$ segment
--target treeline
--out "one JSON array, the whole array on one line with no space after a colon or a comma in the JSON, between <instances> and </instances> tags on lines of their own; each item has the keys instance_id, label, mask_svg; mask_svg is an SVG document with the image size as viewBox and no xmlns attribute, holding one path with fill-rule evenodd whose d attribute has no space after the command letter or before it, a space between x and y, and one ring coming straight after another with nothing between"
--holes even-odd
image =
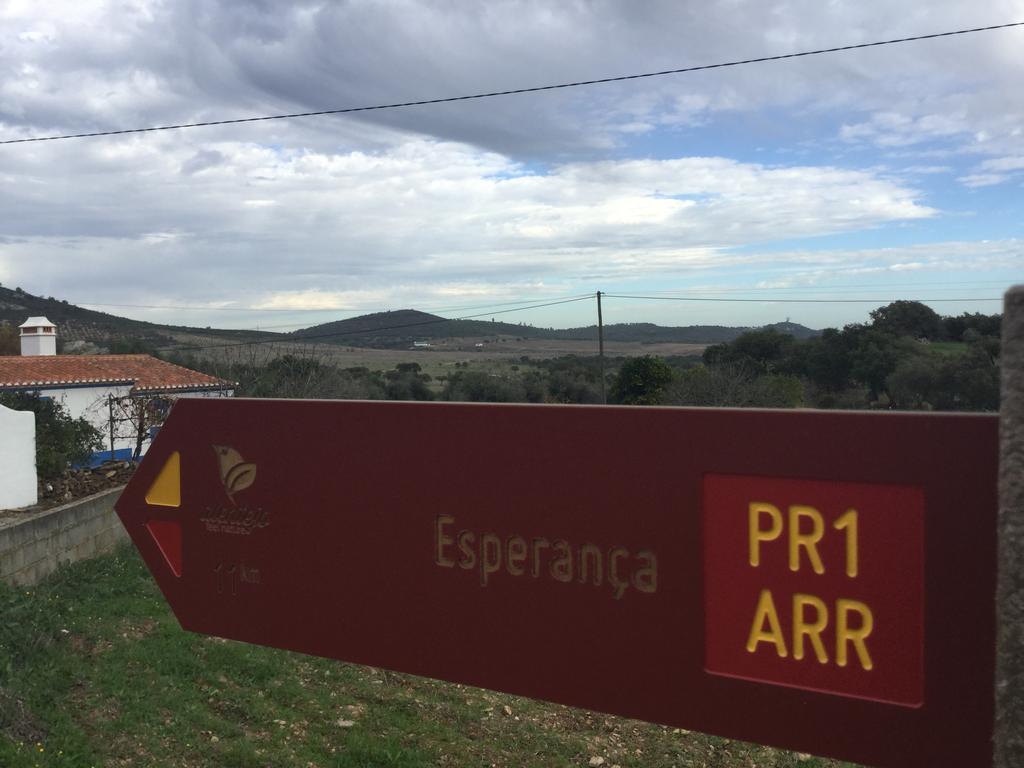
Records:
<instances>
[{"instance_id":1,"label":"treeline","mask_svg":"<svg viewBox=\"0 0 1024 768\"><path fill-rule=\"evenodd\" d=\"M771 328L747 332L734 340L706 348L702 356L666 358L650 356L606 360L604 393L611 404L741 407L889 408L919 410L998 410L1000 315L967 314L943 318L923 304L900 300L870 313L871 322L826 330L818 337L799 339ZM213 363L199 359L172 357L174 361L239 383L235 394L250 397L421 400L593 404L602 402L602 366L599 358L570 356L544 360L521 358L515 366L483 361L455 363L451 370L433 379L415 362L401 363L384 372L363 367L339 368L311 352L268 359Z\"/></svg>"},{"instance_id":2,"label":"treeline","mask_svg":"<svg viewBox=\"0 0 1024 768\"><path fill-rule=\"evenodd\" d=\"M994 411L999 407L999 356L1001 315L964 314L954 317L942 317L924 304L900 300L869 313L872 322L825 330L819 337L801 340L770 330L752 331L729 343L707 347L701 366L672 376L650 361L631 389L625 386L621 370L616 394L620 402L656 402L664 405L847 408L890 408L908 410ZM638 362L625 365L622 371L632 371Z\"/></svg>"},{"instance_id":3,"label":"treeline","mask_svg":"<svg viewBox=\"0 0 1024 768\"><path fill-rule=\"evenodd\" d=\"M600 403L602 399L600 380L600 363L598 359L569 357L547 360L520 359L519 364L508 366L494 366L476 361L455 363L451 371L435 379L414 362L400 363L390 370L371 370L366 367L338 367L310 352L248 361L215 361L189 356L169 354L167 360L238 383L235 394L241 397L336 399L554 403ZM609 365L613 370L620 361L612 361Z\"/></svg>"}]
</instances>

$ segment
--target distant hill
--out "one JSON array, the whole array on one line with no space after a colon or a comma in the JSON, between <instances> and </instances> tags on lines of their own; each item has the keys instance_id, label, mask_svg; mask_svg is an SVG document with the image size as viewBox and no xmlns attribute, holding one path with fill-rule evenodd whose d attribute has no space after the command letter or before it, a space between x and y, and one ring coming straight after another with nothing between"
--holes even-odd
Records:
<instances>
[{"instance_id":1,"label":"distant hill","mask_svg":"<svg viewBox=\"0 0 1024 768\"><path fill-rule=\"evenodd\" d=\"M559 340L593 340L597 338L597 326L563 329L542 328L524 324L485 320L453 320L412 309L375 313L313 326L287 334L154 324L87 309L52 297L44 297L0 286L0 322L18 326L31 316L45 316L57 325L59 345L72 348L83 342L106 348L115 342L139 342L154 346L173 346L181 343L194 344L198 336L210 342L276 338L284 339L307 339L323 343L374 348L402 348L418 341L452 338L505 338ZM624 323L604 326L605 340L622 342L711 344L731 341L752 328L746 327L704 326L669 327L649 323ZM765 326L804 339L821 333L789 321Z\"/></svg>"},{"instance_id":2,"label":"distant hill","mask_svg":"<svg viewBox=\"0 0 1024 768\"><path fill-rule=\"evenodd\" d=\"M286 335L331 343L353 346L387 347L406 346L415 341L447 338L509 336L524 338L554 338L548 330L525 325L489 321L449 319L412 309L375 313L348 319L321 324L296 331Z\"/></svg>"},{"instance_id":3,"label":"distant hill","mask_svg":"<svg viewBox=\"0 0 1024 768\"><path fill-rule=\"evenodd\" d=\"M784 321L763 326L763 329L767 329L774 330L780 333L791 335L798 339L806 339L816 337L821 335L821 331L809 328L800 324Z\"/></svg>"},{"instance_id":4,"label":"distant hill","mask_svg":"<svg viewBox=\"0 0 1024 768\"><path fill-rule=\"evenodd\" d=\"M452 320L411 309L376 313L314 326L293 332L290 336L350 346L389 347L407 346L416 341L446 338L473 338L503 336L525 339L574 340L592 340L597 338L597 325L566 329L554 329L485 320ZM703 326L669 327L648 323L606 324L604 334L606 341L653 343L678 343L711 344L731 341L753 328L747 327ZM764 326L803 339L819 335L818 331L788 321Z\"/></svg>"},{"instance_id":5,"label":"distant hill","mask_svg":"<svg viewBox=\"0 0 1024 768\"><path fill-rule=\"evenodd\" d=\"M117 341L129 342L137 341L154 346L170 346L175 344L179 335L206 336L221 339L241 339L267 336L271 334L254 332L194 328L154 324L87 309L52 297L37 296L18 289L10 289L0 285L0 324L5 322L17 327L31 316L45 316L58 327L58 344L63 350L80 342L106 347Z\"/></svg>"}]
</instances>

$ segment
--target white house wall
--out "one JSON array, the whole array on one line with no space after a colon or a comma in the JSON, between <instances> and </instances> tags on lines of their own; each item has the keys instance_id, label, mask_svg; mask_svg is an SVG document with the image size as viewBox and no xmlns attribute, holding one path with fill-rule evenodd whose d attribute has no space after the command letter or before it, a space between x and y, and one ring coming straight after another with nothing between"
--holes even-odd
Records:
<instances>
[{"instance_id":1,"label":"white house wall","mask_svg":"<svg viewBox=\"0 0 1024 768\"><path fill-rule=\"evenodd\" d=\"M0 405L0 509L15 509L34 505L37 501L37 485L35 455L35 415L30 412L15 411Z\"/></svg>"},{"instance_id":2,"label":"white house wall","mask_svg":"<svg viewBox=\"0 0 1024 768\"><path fill-rule=\"evenodd\" d=\"M74 387L54 389L40 389L39 394L43 397L49 397L56 402L61 403L71 418L83 418L99 430L103 438L103 450L109 451L109 414L108 397L112 395L116 398L128 396L131 390L131 385L115 386L103 385L95 387ZM134 449L134 440L123 437L115 440L114 450Z\"/></svg>"},{"instance_id":3,"label":"white house wall","mask_svg":"<svg viewBox=\"0 0 1024 768\"><path fill-rule=\"evenodd\" d=\"M103 452L110 452L109 397L120 398L129 396L132 387L128 385L118 386L102 385L94 387L72 387L61 389L41 389L39 394L61 403L72 418L84 417L87 421L99 430L103 438ZM114 442L114 452L128 450L133 452L135 448L135 436L125 434L129 431L127 425L122 424L114 430L119 433ZM207 397L231 397L234 391L203 390L200 391L158 395L171 400L182 398ZM144 455L151 441L147 438L142 445L142 455Z\"/></svg>"}]
</instances>

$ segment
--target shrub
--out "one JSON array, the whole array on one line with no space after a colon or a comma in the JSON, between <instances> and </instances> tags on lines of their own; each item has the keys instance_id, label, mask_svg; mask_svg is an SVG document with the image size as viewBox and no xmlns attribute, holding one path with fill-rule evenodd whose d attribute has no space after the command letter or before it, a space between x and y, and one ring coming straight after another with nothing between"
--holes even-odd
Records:
<instances>
[{"instance_id":1,"label":"shrub","mask_svg":"<svg viewBox=\"0 0 1024 768\"><path fill-rule=\"evenodd\" d=\"M15 410L34 412L36 417L36 463L38 476L42 479L53 479L61 476L69 464L84 461L103 447L101 433L82 417L72 419L61 403L48 398L42 398L36 393L0 393L0 404Z\"/></svg>"}]
</instances>

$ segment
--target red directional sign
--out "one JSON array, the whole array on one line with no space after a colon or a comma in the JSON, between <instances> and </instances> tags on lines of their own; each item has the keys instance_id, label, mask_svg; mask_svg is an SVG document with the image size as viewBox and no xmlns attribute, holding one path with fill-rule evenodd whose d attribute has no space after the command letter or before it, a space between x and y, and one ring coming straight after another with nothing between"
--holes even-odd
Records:
<instances>
[{"instance_id":1,"label":"red directional sign","mask_svg":"<svg viewBox=\"0 0 1024 768\"><path fill-rule=\"evenodd\" d=\"M990 416L645 408L181 399L118 503L118 512L184 629L443 679L879 766L981 766L990 763L993 702L997 418Z\"/></svg>"}]
</instances>

